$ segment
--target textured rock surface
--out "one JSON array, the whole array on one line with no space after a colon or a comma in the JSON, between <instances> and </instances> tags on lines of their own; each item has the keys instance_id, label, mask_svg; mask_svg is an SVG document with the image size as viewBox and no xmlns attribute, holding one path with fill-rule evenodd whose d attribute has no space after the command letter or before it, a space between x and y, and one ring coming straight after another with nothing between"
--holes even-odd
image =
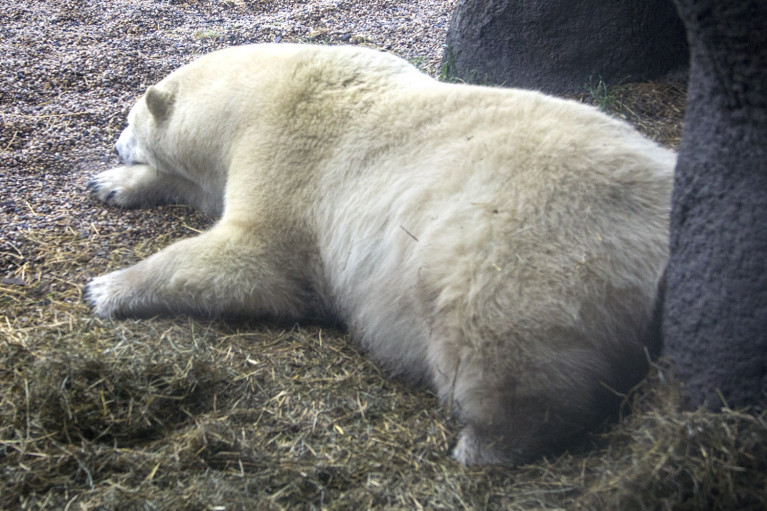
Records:
<instances>
[{"instance_id":1,"label":"textured rock surface","mask_svg":"<svg viewBox=\"0 0 767 511\"><path fill-rule=\"evenodd\" d=\"M462 0L456 8L448 32L445 60L456 77L469 81L494 83L553 92L581 92L590 81L598 83L600 79L611 85L625 80L637 81L656 77L687 62L688 53L683 27L670 0L629 0L605 2L598 0Z\"/></svg>"},{"instance_id":2,"label":"textured rock surface","mask_svg":"<svg viewBox=\"0 0 767 511\"><path fill-rule=\"evenodd\" d=\"M676 175L671 228L671 259L668 267L663 330L666 351L675 364L677 373L686 384L690 406L706 405L714 409L722 405L717 390L731 407L764 404L767 400L767 29L767 3L761 0L676 0L688 29L692 53L688 106Z\"/></svg>"}]
</instances>

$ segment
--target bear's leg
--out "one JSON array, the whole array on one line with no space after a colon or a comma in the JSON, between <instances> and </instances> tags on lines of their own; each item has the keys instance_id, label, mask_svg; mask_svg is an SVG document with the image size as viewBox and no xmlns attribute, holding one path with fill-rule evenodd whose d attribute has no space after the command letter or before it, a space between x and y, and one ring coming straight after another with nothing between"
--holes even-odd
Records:
<instances>
[{"instance_id":1,"label":"bear's leg","mask_svg":"<svg viewBox=\"0 0 767 511\"><path fill-rule=\"evenodd\" d=\"M540 357L521 350L512 354L519 355L519 364L508 360L512 352L477 355L472 348L466 349L455 359L443 356L452 350L444 350L439 364L436 380L438 390L444 401L451 403L463 428L453 453L454 458L466 465L496 464L515 465L527 462L540 455L559 450L599 422L604 416L605 410L615 405L619 397L602 384L601 369L608 362L597 353L590 350L564 350L553 359Z\"/></svg>"},{"instance_id":2,"label":"bear's leg","mask_svg":"<svg viewBox=\"0 0 767 511\"><path fill-rule=\"evenodd\" d=\"M211 316L260 316L294 320L304 316L311 308L310 304L315 297L307 280L299 276L307 271L307 261L293 261L292 254L281 254L262 243L254 230L239 227L222 221L210 230L196 237L177 242L131 267L100 276L89 283L83 296L96 315L103 318L132 316L143 317L161 314L184 313Z\"/></svg>"},{"instance_id":3,"label":"bear's leg","mask_svg":"<svg viewBox=\"0 0 767 511\"><path fill-rule=\"evenodd\" d=\"M92 178L87 184L88 188L97 198L105 203L125 208L147 207L160 204L175 203L189 204L214 217L220 216L220 206L215 205L222 202L222 193L218 193L219 197L210 197L206 196L217 192L212 191L208 193L195 183L179 175L160 172L148 165L141 164L122 166L103 171Z\"/></svg>"},{"instance_id":4,"label":"bear's leg","mask_svg":"<svg viewBox=\"0 0 767 511\"><path fill-rule=\"evenodd\" d=\"M572 429L568 429L562 411L567 406L543 392L537 395L512 397L503 394L503 390L498 388L478 388L470 397L466 396L462 402L458 404L458 417L463 426L453 453L454 458L465 465L497 464L513 466L521 464L553 450L562 445L576 433L581 433L583 425L576 419L569 424ZM514 392L511 388L506 392Z\"/></svg>"}]
</instances>

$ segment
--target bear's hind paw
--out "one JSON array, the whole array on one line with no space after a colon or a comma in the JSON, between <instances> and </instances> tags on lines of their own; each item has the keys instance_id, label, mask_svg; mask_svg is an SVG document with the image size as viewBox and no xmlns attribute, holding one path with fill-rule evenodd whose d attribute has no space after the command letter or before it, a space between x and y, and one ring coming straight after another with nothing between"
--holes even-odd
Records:
<instances>
[{"instance_id":1,"label":"bear's hind paw","mask_svg":"<svg viewBox=\"0 0 767 511\"><path fill-rule=\"evenodd\" d=\"M467 425L461 430L457 444L454 449L452 455L455 460L466 466L489 465L494 465L513 466L516 460L511 457L507 451L504 441L500 439L491 439L485 434L481 434L478 429L471 425Z\"/></svg>"}]
</instances>

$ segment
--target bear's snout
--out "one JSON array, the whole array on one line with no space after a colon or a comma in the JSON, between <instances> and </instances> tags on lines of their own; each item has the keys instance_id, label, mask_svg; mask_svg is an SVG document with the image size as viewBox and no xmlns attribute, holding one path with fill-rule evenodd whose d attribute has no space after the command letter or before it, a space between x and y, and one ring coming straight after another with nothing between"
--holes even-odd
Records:
<instances>
[{"instance_id":1,"label":"bear's snout","mask_svg":"<svg viewBox=\"0 0 767 511\"><path fill-rule=\"evenodd\" d=\"M129 166L139 164L146 163L145 159L141 153L135 136L132 128L130 125L124 129L114 146L117 153L122 163Z\"/></svg>"}]
</instances>

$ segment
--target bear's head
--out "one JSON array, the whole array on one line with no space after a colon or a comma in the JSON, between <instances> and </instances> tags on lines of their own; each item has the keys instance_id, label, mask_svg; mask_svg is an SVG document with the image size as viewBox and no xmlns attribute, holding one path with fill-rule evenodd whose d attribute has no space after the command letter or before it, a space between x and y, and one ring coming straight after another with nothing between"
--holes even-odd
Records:
<instances>
[{"instance_id":1,"label":"bear's head","mask_svg":"<svg viewBox=\"0 0 767 511\"><path fill-rule=\"evenodd\" d=\"M146 92L132 109L128 117L128 125L123 131L115 144L115 148L121 161L126 165L146 164L156 167L155 162L151 161L152 157L151 148L147 145L154 137L152 132L162 125L166 123L172 112L176 97L174 87L164 87L158 85L149 87Z\"/></svg>"}]
</instances>

